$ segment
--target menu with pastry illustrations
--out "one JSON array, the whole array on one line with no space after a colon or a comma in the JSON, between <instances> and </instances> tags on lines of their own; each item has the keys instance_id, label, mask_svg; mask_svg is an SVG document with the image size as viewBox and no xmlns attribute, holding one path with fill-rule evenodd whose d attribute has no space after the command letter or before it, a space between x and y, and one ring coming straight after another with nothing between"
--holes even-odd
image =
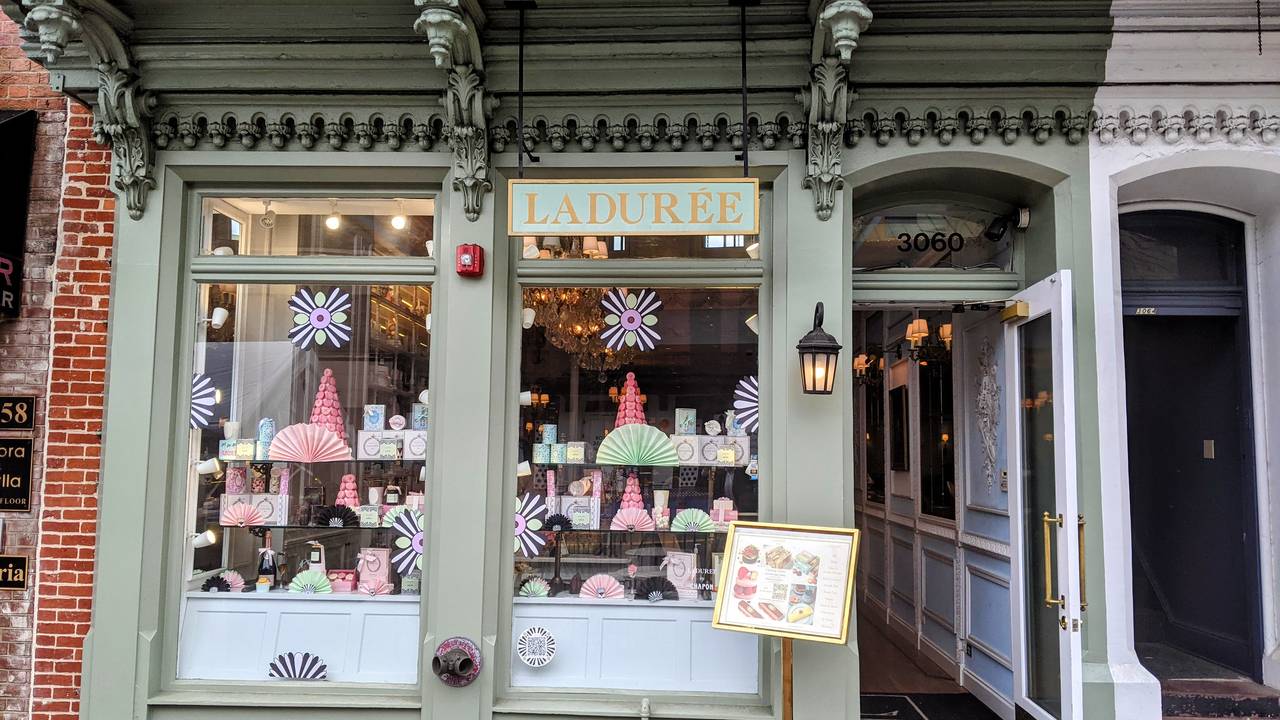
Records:
<instances>
[{"instance_id":1,"label":"menu with pastry illustrations","mask_svg":"<svg viewBox=\"0 0 1280 720\"><path fill-rule=\"evenodd\" d=\"M744 522L734 522L729 529L713 622L715 628L843 644L847 638L859 539L859 530Z\"/></svg>"}]
</instances>

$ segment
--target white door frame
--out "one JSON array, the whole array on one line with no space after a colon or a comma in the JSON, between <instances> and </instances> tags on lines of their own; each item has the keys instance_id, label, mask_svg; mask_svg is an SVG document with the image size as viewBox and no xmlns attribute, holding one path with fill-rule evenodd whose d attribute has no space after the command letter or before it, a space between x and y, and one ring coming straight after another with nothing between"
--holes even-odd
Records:
<instances>
[{"instance_id":1,"label":"white door frame","mask_svg":"<svg viewBox=\"0 0 1280 720\"><path fill-rule=\"evenodd\" d=\"M1057 548L1056 593L1063 603L1058 612L1064 626L1058 635L1061 694L1061 720L1081 720L1083 711L1083 688L1081 630L1081 583L1077 517L1078 509L1075 426L1074 346L1070 270L1062 270L1012 297L1010 307L1026 303L1027 315L1010 319L1005 328L1006 398L1010 484L1011 556L1011 632L1014 673L1014 703L1037 720L1055 720L1028 698L1028 670L1026 620L1029 611L1026 590L1029 581L1038 587L1045 580L1027 577L1027 534L1042 531L1042 527L1026 527L1023 515L1025 485L1022 473L1021 373L1019 327L1048 314L1051 319L1053 343L1053 386L1056 505L1060 522L1052 531Z\"/></svg>"}]
</instances>

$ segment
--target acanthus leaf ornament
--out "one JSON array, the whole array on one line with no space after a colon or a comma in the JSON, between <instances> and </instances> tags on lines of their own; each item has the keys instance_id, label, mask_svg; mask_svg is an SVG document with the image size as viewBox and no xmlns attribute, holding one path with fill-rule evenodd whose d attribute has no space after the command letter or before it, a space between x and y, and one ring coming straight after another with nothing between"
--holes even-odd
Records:
<instances>
[{"instance_id":1,"label":"acanthus leaf ornament","mask_svg":"<svg viewBox=\"0 0 1280 720\"><path fill-rule=\"evenodd\" d=\"M802 185L814 193L815 212L823 222L831 217L835 204L835 194L845 186L842 171L842 144L850 102L848 75L845 68L836 58L828 57L812 68L810 86L801 90L801 98L808 118L807 171Z\"/></svg>"},{"instance_id":2,"label":"acanthus leaf ornament","mask_svg":"<svg viewBox=\"0 0 1280 720\"><path fill-rule=\"evenodd\" d=\"M488 122L498 101L485 93L482 75L471 65L455 65L448 75L448 89L443 100L448 120L448 142L453 154L453 170L452 189L462 194L464 214L469 221L476 221L480 216L484 194L492 190L492 184L489 178L488 133Z\"/></svg>"},{"instance_id":3,"label":"acanthus leaf ornament","mask_svg":"<svg viewBox=\"0 0 1280 720\"><path fill-rule=\"evenodd\" d=\"M851 60L852 52L857 48L861 33L867 30L873 18L871 10L860 0L832 0L823 8L818 17L818 24L830 33L832 46L838 54L841 62L847 63Z\"/></svg>"},{"instance_id":4,"label":"acanthus leaf ornament","mask_svg":"<svg viewBox=\"0 0 1280 720\"><path fill-rule=\"evenodd\" d=\"M140 219L145 208L146 194L157 185L153 174L154 158L149 119L155 104L154 97L142 91L135 74L120 68L115 61L98 63L99 89L93 132L96 143L113 148L114 186L124 195L127 209L131 218Z\"/></svg>"}]
</instances>

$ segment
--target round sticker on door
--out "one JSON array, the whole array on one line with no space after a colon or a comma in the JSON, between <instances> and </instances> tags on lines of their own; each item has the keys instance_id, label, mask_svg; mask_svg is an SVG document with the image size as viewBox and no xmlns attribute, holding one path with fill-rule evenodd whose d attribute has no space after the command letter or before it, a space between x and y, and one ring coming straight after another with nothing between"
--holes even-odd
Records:
<instances>
[{"instance_id":1,"label":"round sticker on door","mask_svg":"<svg viewBox=\"0 0 1280 720\"><path fill-rule=\"evenodd\" d=\"M556 645L554 637L547 629L539 626L531 626L521 633L517 640L516 647L518 657L527 665L534 668L544 667L552 661L556 652Z\"/></svg>"}]
</instances>

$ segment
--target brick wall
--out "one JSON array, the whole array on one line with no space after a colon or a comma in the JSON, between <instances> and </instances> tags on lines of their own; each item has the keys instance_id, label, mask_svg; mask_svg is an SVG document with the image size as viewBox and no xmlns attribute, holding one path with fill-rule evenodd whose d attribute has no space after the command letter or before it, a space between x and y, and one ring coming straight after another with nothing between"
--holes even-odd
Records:
<instances>
[{"instance_id":1,"label":"brick wall","mask_svg":"<svg viewBox=\"0 0 1280 720\"><path fill-rule=\"evenodd\" d=\"M114 202L108 184L110 154L91 140L91 112L49 89L46 72L23 56L15 24L0 14L0 109L34 109L40 113L26 241L22 318L0 324L0 391L38 395L34 512L28 515L6 513L3 552L32 555L36 572L26 593L0 592L0 720L70 720L78 714L82 642L89 625L96 524L97 491L106 355L106 331Z\"/></svg>"}]
</instances>

